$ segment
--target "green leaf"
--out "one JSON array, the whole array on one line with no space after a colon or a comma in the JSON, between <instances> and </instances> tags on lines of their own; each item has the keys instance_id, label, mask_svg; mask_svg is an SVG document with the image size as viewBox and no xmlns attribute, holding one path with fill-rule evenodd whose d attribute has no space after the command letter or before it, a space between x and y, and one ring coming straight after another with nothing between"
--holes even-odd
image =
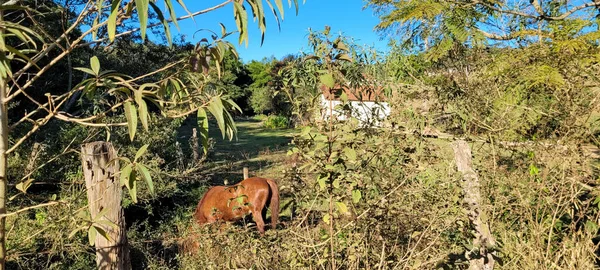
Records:
<instances>
[{"instance_id":1,"label":"green leaf","mask_svg":"<svg viewBox=\"0 0 600 270\"><path fill-rule=\"evenodd\" d=\"M348 147L345 147L343 151L344 151L344 155L346 156L348 160L353 161L355 161L357 159L357 155L356 151L352 148Z\"/></svg>"},{"instance_id":2,"label":"green leaf","mask_svg":"<svg viewBox=\"0 0 600 270\"><path fill-rule=\"evenodd\" d=\"M120 182L121 186L127 186L127 188L130 188L129 183L129 178L132 171L132 164L128 164L121 170L120 175Z\"/></svg>"},{"instance_id":3,"label":"green leaf","mask_svg":"<svg viewBox=\"0 0 600 270\"><path fill-rule=\"evenodd\" d=\"M26 193L27 190L31 185L34 180L35 179L29 179L23 182L19 182L21 183L16 184L15 188L20 191L24 193Z\"/></svg>"},{"instance_id":4,"label":"green leaf","mask_svg":"<svg viewBox=\"0 0 600 270\"><path fill-rule=\"evenodd\" d=\"M92 227L93 227L96 229L97 233L98 233L102 236L108 241L110 241L110 238L106 231L101 227L93 225Z\"/></svg>"},{"instance_id":5,"label":"green leaf","mask_svg":"<svg viewBox=\"0 0 600 270\"><path fill-rule=\"evenodd\" d=\"M134 161L135 162L146 152L148 147L149 147L149 144L146 144L144 145L137 151L135 156Z\"/></svg>"},{"instance_id":6,"label":"green leaf","mask_svg":"<svg viewBox=\"0 0 600 270\"><path fill-rule=\"evenodd\" d=\"M585 228L588 233L596 235L598 231L599 227L596 223L590 220L587 220L585 224Z\"/></svg>"},{"instance_id":7,"label":"green leaf","mask_svg":"<svg viewBox=\"0 0 600 270\"><path fill-rule=\"evenodd\" d=\"M353 61L351 57L348 54L342 53L337 55L336 54L335 59L342 60L349 62L352 62Z\"/></svg>"},{"instance_id":8,"label":"green leaf","mask_svg":"<svg viewBox=\"0 0 600 270\"><path fill-rule=\"evenodd\" d=\"M209 126L207 114L204 108L199 108L197 113L198 125L200 133L201 138L201 142L203 146L204 154L207 154L208 148L208 132Z\"/></svg>"},{"instance_id":9,"label":"green leaf","mask_svg":"<svg viewBox=\"0 0 600 270\"><path fill-rule=\"evenodd\" d=\"M299 7L298 0L288 0L288 3L291 8L292 1L293 1L295 5L296 15L296 16L298 15Z\"/></svg>"},{"instance_id":10,"label":"green leaf","mask_svg":"<svg viewBox=\"0 0 600 270\"><path fill-rule=\"evenodd\" d=\"M242 196L238 196L236 199L236 200L240 205L244 203L244 199L248 197L245 195L240 195Z\"/></svg>"},{"instance_id":11,"label":"green leaf","mask_svg":"<svg viewBox=\"0 0 600 270\"><path fill-rule=\"evenodd\" d=\"M306 126L304 127L303 127L301 132L300 137L305 137L309 135L312 128L310 127L312 126Z\"/></svg>"},{"instance_id":12,"label":"green leaf","mask_svg":"<svg viewBox=\"0 0 600 270\"><path fill-rule=\"evenodd\" d=\"M87 73L87 74L95 76L96 75L93 70L92 70L88 68L80 67L76 67L73 69L77 70Z\"/></svg>"},{"instance_id":13,"label":"green leaf","mask_svg":"<svg viewBox=\"0 0 600 270\"><path fill-rule=\"evenodd\" d=\"M323 219L323 220L326 224L330 224L330 216L329 214L325 214L322 219Z\"/></svg>"},{"instance_id":14,"label":"green leaf","mask_svg":"<svg viewBox=\"0 0 600 270\"><path fill-rule=\"evenodd\" d=\"M104 216L107 214L110 209L111 208L103 208L100 212L96 214L96 215L93 219L94 221L98 221L99 220Z\"/></svg>"},{"instance_id":15,"label":"green leaf","mask_svg":"<svg viewBox=\"0 0 600 270\"><path fill-rule=\"evenodd\" d=\"M228 110L224 110L224 114L225 126L228 138L232 141L235 136L237 139L237 129L235 125L235 123L232 116L231 115Z\"/></svg>"},{"instance_id":16,"label":"green leaf","mask_svg":"<svg viewBox=\"0 0 600 270\"><path fill-rule=\"evenodd\" d=\"M339 50L341 50L347 52L349 51L348 47L340 40L337 40L337 42L335 42L335 46L334 47Z\"/></svg>"},{"instance_id":17,"label":"green leaf","mask_svg":"<svg viewBox=\"0 0 600 270\"><path fill-rule=\"evenodd\" d=\"M148 185L149 190L152 195L154 195L154 190L153 181L149 172L149 169L143 165L141 164L137 164L136 166L138 171L143 179L145 180Z\"/></svg>"},{"instance_id":18,"label":"green leaf","mask_svg":"<svg viewBox=\"0 0 600 270\"><path fill-rule=\"evenodd\" d=\"M88 230L88 238L90 246L94 246L95 244L96 239L98 232L95 226L90 226Z\"/></svg>"},{"instance_id":19,"label":"green leaf","mask_svg":"<svg viewBox=\"0 0 600 270\"><path fill-rule=\"evenodd\" d=\"M124 105L125 114L127 121L130 138L131 142L134 139L137 127L137 112L135 106L130 101L126 101Z\"/></svg>"},{"instance_id":20,"label":"green leaf","mask_svg":"<svg viewBox=\"0 0 600 270\"><path fill-rule=\"evenodd\" d=\"M96 223L105 225L110 227L116 230L117 228L118 230L118 225L114 223L107 219L102 219L97 221L96 222Z\"/></svg>"},{"instance_id":21,"label":"green leaf","mask_svg":"<svg viewBox=\"0 0 600 270\"><path fill-rule=\"evenodd\" d=\"M136 172L137 171L133 170L130 175L129 180L129 192L133 203L137 203L137 189Z\"/></svg>"},{"instance_id":22,"label":"green leaf","mask_svg":"<svg viewBox=\"0 0 600 270\"><path fill-rule=\"evenodd\" d=\"M324 190L326 187L326 181L328 177L329 176L319 175L317 179L317 181L319 185L321 190Z\"/></svg>"},{"instance_id":23,"label":"green leaf","mask_svg":"<svg viewBox=\"0 0 600 270\"><path fill-rule=\"evenodd\" d=\"M221 35L222 37L226 35L227 34L225 25L223 23L219 23L221 28Z\"/></svg>"},{"instance_id":24,"label":"green leaf","mask_svg":"<svg viewBox=\"0 0 600 270\"><path fill-rule=\"evenodd\" d=\"M339 189L340 187L340 183L339 178L336 178L333 182L332 184L334 188Z\"/></svg>"},{"instance_id":25,"label":"green leaf","mask_svg":"<svg viewBox=\"0 0 600 270\"><path fill-rule=\"evenodd\" d=\"M78 228L77 228L71 231L67 238L70 239L74 237L78 232L85 229L85 227L80 227Z\"/></svg>"},{"instance_id":26,"label":"green leaf","mask_svg":"<svg viewBox=\"0 0 600 270\"><path fill-rule=\"evenodd\" d=\"M224 107L220 98L218 97L214 97L208 106L208 109L215 118L220 129L222 134L222 138L225 139L227 132L225 125L224 114Z\"/></svg>"},{"instance_id":27,"label":"green leaf","mask_svg":"<svg viewBox=\"0 0 600 270\"><path fill-rule=\"evenodd\" d=\"M328 74L324 74L318 77L320 78L321 83L329 88L333 88L335 85L335 81L333 77L330 73L326 73Z\"/></svg>"},{"instance_id":28,"label":"green leaf","mask_svg":"<svg viewBox=\"0 0 600 270\"><path fill-rule=\"evenodd\" d=\"M150 0L135 0L136 8L138 16L138 19L140 23L140 32L143 42L145 39L148 20L148 7Z\"/></svg>"},{"instance_id":29,"label":"green leaf","mask_svg":"<svg viewBox=\"0 0 600 270\"><path fill-rule=\"evenodd\" d=\"M149 4L152 8L156 14L159 20L163 26L165 32L166 38L170 46L172 45L172 41L169 23L158 6L156 6L156 4L149 0Z\"/></svg>"},{"instance_id":30,"label":"green leaf","mask_svg":"<svg viewBox=\"0 0 600 270\"><path fill-rule=\"evenodd\" d=\"M353 203L357 203L361 200L362 196L362 195L360 190L352 190L352 199Z\"/></svg>"},{"instance_id":31,"label":"green leaf","mask_svg":"<svg viewBox=\"0 0 600 270\"><path fill-rule=\"evenodd\" d=\"M19 50L11 46L7 45L5 45L6 50L19 57L19 58L14 58L14 60L18 60L25 63L31 64L39 68L39 66L23 53L26 53L26 50ZM21 60L19 60L20 57Z\"/></svg>"},{"instance_id":32,"label":"green leaf","mask_svg":"<svg viewBox=\"0 0 600 270\"><path fill-rule=\"evenodd\" d=\"M274 0L278 10L279 10L279 14L281 15L281 19L284 20L284 10L282 2L282 0Z\"/></svg>"},{"instance_id":33,"label":"green leaf","mask_svg":"<svg viewBox=\"0 0 600 270\"><path fill-rule=\"evenodd\" d=\"M95 56L93 56L90 60L90 64L91 68L95 75L98 75L100 70L100 64L98 58Z\"/></svg>"},{"instance_id":34,"label":"green leaf","mask_svg":"<svg viewBox=\"0 0 600 270\"><path fill-rule=\"evenodd\" d=\"M240 34L239 37L239 42L240 46L245 40L246 42L246 48L248 45L248 32L247 28L248 22L247 13L245 7L237 1L234 1L234 16L236 23L236 25Z\"/></svg>"},{"instance_id":35,"label":"green leaf","mask_svg":"<svg viewBox=\"0 0 600 270\"><path fill-rule=\"evenodd\" d=\"M142 99L141 98L138 104L140 122L141 122L144 129L144 130L148 131L149 130L148 121L149 115L147 106L146 102Z\"/></svg>"},{"instance_id":36,"label":"green leaf","mask_svg":"<svg viewBox=\"0 0 600 270\"><path fill-rule=\"evenodd\" d=\"M340 95L340 100L342 100L344 102L348 102L348 97L345 91Z\"/></svg>"},{"instance_id":37,"label":"green leaf","mask_svg":"<svg viewBox=\"0 0 600 270\"><path fill-rule=\"evenodd\" d=\"M276 10L273 6L270 0L267 0L267 3L269 7L272 12L273 15L276 20L276 21L279 31L281 31L280 22L280 20ZM263 41L264 39L264 31L263 33ZM266 24L265 26L265 31L266 29ZM263 19L264 21L264 16ZM262 41L261 44L262 46Z\"/></svg>"},{"instance_id":38,"label":"green leaf","mask_svg":"<svg viewBox=\"0 0 600 270\"><path fill-rule=\"evenodd\" d=\"M348 209L345 203L341 202L336 202L336 205L340 213L344 214L348 213Z\"/></svg>"},{"instance_id":39,"label":"green leaf","mask_svg":"<svg viewBox=\"0 0 600 270\"><path fill-rule=\"evenodd\" d=\"M195 24L195 19L193 15L188 9L184 3L184 1L182 0L177 0L177 1L181 7L185 10L188 15L192 20Z\"/></svg>"},{"instance_id":40,"label":"green leaf","mask_svg":"<svg viewBox=\"0 0 600 270\"><path fill-rule=\"evenodd\" d=\"M111 42L114 41L115 37L116 29L116 22L117 16L119 12L119 8L121 3L121 0L114 0L112 3L110 14L108 18L107 26L108 36L109 34L109 39Z\"/></svg>"},{"instance_id":41,"label":"green leaf","mask_svg":"<svg viewBox=\"0 0 600 270\"><path fill-rule=\"evenodd\" d=\"M171 0L165 0L165 5L166 5L169 12L171 22L173 22L175 26L178 30L180 30L178 24L176 15L173 4Z\"/></svg>"},{"instance_id":42,"label":"green leaf","mask_svg":"<svg viewBox=\"0 0 600 270\"><path fill-rule=\"evenodd\" d=\"M530 164L529 170L530 176L535 176L539 174L539 170L534 164Z\"/></svg>"},{"instance_id":43,"label":"green leaf","mask_svg":"<svg viewBox=\"0 0 600 270\"><path fill-rule=\"evenodd\" d=\"M96 16L93 21L92 23L92 27L94 27L94 30L92 32L92 40L96 40L97 38L98 27L95 26L97 26L99 22L99 17L101 16ZM101 10L101 7L100 9L97 10Z\"/></svg>"}]
</instances>

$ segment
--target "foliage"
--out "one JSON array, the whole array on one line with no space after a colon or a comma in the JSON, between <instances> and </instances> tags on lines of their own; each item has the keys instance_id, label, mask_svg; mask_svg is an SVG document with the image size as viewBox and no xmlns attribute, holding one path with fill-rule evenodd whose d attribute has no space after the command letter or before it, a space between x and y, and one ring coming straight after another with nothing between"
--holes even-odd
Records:
<instances>
[{"instance_id":1,"label":"foliage","mask_svg":"<svg viewBox=\"0 0 600 270\"><path fill-rule=\"evenodd\" d=\"M0 94L2 98L0 105L0 174L3 180L0 184L0 213L6 214L7 192L7 172L14 172L18 161L7 164L7 160L12 157L27 141L56 120L88 127L82 131L94 130L86 139L78 138L72 141L84 142L100 137L97 127L106 132L104 138L108 141L117 127L127 127L127 138L132 142L140 133L149 132L158 117L177 119L195 113L204 117L200 120L207 121L207 111L213 116L224 138L233 139L237 131L230 111L241 109L230 98L211 88L221 75L225 56L234 51L232 44L223 40L231 34L221 23L221 34L204 39L187 53L177 44L177 51L150 44L137 44L126 36L139 31L141 40L145 42L148 29L161 25L167 42L172 45L170 25L178 26L177 21L208 12L204 11L192 14L180 0L176 1L189 15L181 17L176 16L173 0L161 1L166 9L159 8L156 1L137 0L133 1L114 1L109 5L104 1L75 2L71 3L27 1L6 4L0 13ZM46 220L44 206L57 206L49 210L55 212L53 223L47 224L36 235L48 229L60 229L59 236L71 231L70 236L38 246L24 247L36 252L50 247L49 260L66 249L61 241L76 236L80 228L88 229L90 244L98 234L107 237L99 224L102 214L93 218L86 214L85 194L78 185L69 185L78 189L77 194L61 193L62 197L44 192L23 204L10 206L11 216L38 208L37 222ZM145 144L128 156L121 156L122 167L121 182L130 192L131 201L137 203L137 180L145 181L150 194L154 193L155 184L164 184L163 180L155 181L156 172L150 170L156 164L145 158L150 144ZM248 41L248 13L259 19L258 25L263 37L266 29L265 10L272 10L278 24L283 15L283 6L280 0L264 9L262 0L245 1L252 10L237 2L226 1L208 10L216 9L232 4L240 43ZM68 72L68 83L60 82L54 92L46 92L41 95L29 95L41 80L52 81L53 77L45 77L57 69ZM132 48L159 53L156 58L161 59L146 66L143 61L119 62L119 53ZM4 215L0 220L0 268L4 269L6 260L5 223L7 219ZM16 195L25 195L35 182L26 174L15 186L19 191ZM69 144L64 152L47 160L46 165L67 156L72 157ZM106 66L120 66L128 73L132 70L139 70L140 74L125 74L110 70ZM8 111L23 102L28 104L19 108L25 115ZM38 21L46 19L45 13L50 14L49 21L55 19L52 24L44 25ZM73 114L68 113L77 100L81 109ZM72 253L85 251L77 240ZM201 136L206 153L208 147L208 136ZM101 59L92 51L104 48ZM204 135L208 134L208 125L201 121ZM70 132L75 129L70 126L53 125L59 128L63 127ZM298 7L298 2L289 0L289 4ZM141 66L128 66L131 62ZM119 141L125 145L131 142ZM45 31L46 26L53 31ZM143 58L135 54L129 56ZM114 41L118 44L111 48ZM44 201L48 203L35 205Z\"/></svg>"},{"instance_id":2,"label":"foliage","mask_svg":"<svg viewBox=\"0 0 600 270\"><path fill-rule=\"evenodd\" d=\"M287 117L278 115L269 115L264 121L264 126L269 129L279 129L288 128L289 126L289 121Z\"/></svg>"},{"instance_id":3,"label":"foliage","mask_svg":"<svg viewBox=\"0 0 600 270\"><path fill-rule=\"evenodd\" d=\"M87 93L76 105L53 119L38 127L36 121L18 120L23 111L38 108L27 96L19 96L11 107L10 123L18 123L10 134L10 145L19 144L8 158L8 174L11 180L9 210L13 211L42 202L58 203L8 217L10 266L26 268L93 268L93 260L85 230L71 234L76 227L99 233L92 218L85 215L86 203L78 156L71 146L98 139L109 140L118 146L123 168L132 168L124 184L135 191L124 197L134 266L142 268L250 268L255 269L314 268L367 269L371 268L462 269L473 251L472 226L463 210L460 176L456 173L450 147L445 139L424 137L426 130L438 129L447 135L471 138L475 167L480 178L483 207L480 214L499 243L496 252L499 269L563 268L590 269L597 265L599 219L596 160L583 150L588 143L598 144L598 57L595 1L572 15L573 1L403 1L371 0L372 4L382 16L380 29L403 37L384 59L374 51L356 46L351 38L332 35L329 30L309 34L309 51L304 54L242 64L221 40L227 32L196 45L174 44L172 48L118 35L139 25L137 19L114 25L115 43L108 47L101 43L112 38L113 29L102 25L110 14L106 8L98 20L94 12L85 20L97 28L98 47L74 47L68 65L64 58L28 87L33 94L48 83L52 98L72 90L55 69L81 68L69 75ZM190 215L207 186L238 178L242 166L255 165L257 174L273 176L282 190L282 220L278 233L269 229L265 238L258 237L248 220L223 228L193 226ZM311 117L322 89L335 92L340 84L362 87L383 86L394 112L383 129L360 125L357 120L313 122ZM251 108L257 113L272 112L276 115L254 117L266 124L244 122L239 131L247 136L234 143L219 140L207 163L196 167L179 144L188 140L191 127L198 127L206 151L210 136L236 137L232 111ZM268 127L300 125L285 161L277 150L286 146L288 130L269 130ZM247 16L243 5L232 5L242 41L247 37ZM6 29L23 30L25 43L42 48L42 38L8 23ZM198 253L188 255L179 241L190 238L201 245ZM7 43L14 48L24 41L16 36L7 36ZM148 20L167 21L148 7ZM8 50L26 63L11 62L9 67L23 67L30 61ZM353 110L344 95L338 110ZM155 189L136 187L131 175ZM257 0L246 5L259 12L264 8ZM135 16L137 3L115 2L126 8L130 5ZM281 1L272 1L269 8L279 12ZM130 109L109 109L127 101ZM34 142L42 143L42 151L35 155ZM250 105L234 105L249 97ZM43 109L28 117L45 116ZM58 48L47 55L61 55ZM260 31L265 22L258 16ZM182 125L184 115L193 114ZM147 182L146 169L153 180Z\"/></svg>"}]
</instances>

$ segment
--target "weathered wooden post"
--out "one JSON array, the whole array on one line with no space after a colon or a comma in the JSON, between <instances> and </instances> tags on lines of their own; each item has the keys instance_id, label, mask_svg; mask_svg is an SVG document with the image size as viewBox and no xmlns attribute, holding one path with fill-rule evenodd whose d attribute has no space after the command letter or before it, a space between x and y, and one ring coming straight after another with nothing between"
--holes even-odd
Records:
<instances>
[{"instance_id":1,"label":"weathered wooden post","mask_svg":"<svg viewBox=\"0 0 600 270\"><path fill-rule=\"evenodd\" d=\"M97 225L105 230L109 238L108 240L99 234L95 239L96 259L98 269L110 269L127 270L131 269L131 263L130 259L123 212L121 205L122 195L122 189L119 178L119 162L108 163L117 157L116 152L111 143L99 141L85 144L81 148L81 153L84 177L86 184L89 207L92 219L96 217L100 211L108 209L107 213L100 219L107 220L116 225L114 227L109 225L98 223Z\"/></svg>"},{"instance_id":2,"label":"weathered wooden post","mask_svg":"<svg viewBox=\"0 0 600 270\"><path fill-rule=\"evenodd\" d=\"M248 167L243 167L243 179L245 179L249 178L249 174Z\"/></svg>"},{"instance_id":3,"label":"weathered wooden post","mask_svg":"<svg viewBox=\"0 0 600 270\"><path fill-rule=\"evenodd\" d=\"M196 164L200 159L199 150L199 144L197 134L197 129L195 128L193 128L192 136L192 140L191 145L192 143L193 159Z\"/></svg>"},{"instance_id":4,"label":"weathered wooden post","mask_svg":"<svg viewBox=\"0 0 600 270\"><path fill-rule=\"evenodd\" d=\"M463 140L459 140L452 143L452 147L454 151L455 159L458 171L462 173L463 180L462 184L464 195L464 202L466 206L467 214L475 230L475 239L473 239L473 246L479 248L479 253L475 256L466 255L470 262L469 270L489 270L493 269L495 263L493 253L490 249L495 246L495 240L487 223L481 219L481 203L480 184L478 176L472 167L472 155L471 150L467 143Z\"/></svg>"}]
</instances>

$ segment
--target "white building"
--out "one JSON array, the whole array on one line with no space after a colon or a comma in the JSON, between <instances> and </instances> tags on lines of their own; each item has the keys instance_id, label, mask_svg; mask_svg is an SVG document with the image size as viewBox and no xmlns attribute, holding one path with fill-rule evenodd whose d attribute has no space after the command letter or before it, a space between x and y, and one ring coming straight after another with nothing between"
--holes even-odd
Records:
<instances>
[{"instance_id":1,"label":"white building","mask_svg":"<svg viewBox=\"0 0 600 270\"><path fill-rule=\"evenodd\" d=\"M379 126L383 120L389 116L391 111L381 88L373 90L369 89L350 89L346 87L329 90L325 87L321 87L322 92L320 100L321 110L321 120L327 120L332 115L338 120L346 120L352 117L358 119L360 123L364 125ZM348 99L347 107L342 107L343 103L341 99L342 93L345 93Z\"/></svg>"}]
</instances>

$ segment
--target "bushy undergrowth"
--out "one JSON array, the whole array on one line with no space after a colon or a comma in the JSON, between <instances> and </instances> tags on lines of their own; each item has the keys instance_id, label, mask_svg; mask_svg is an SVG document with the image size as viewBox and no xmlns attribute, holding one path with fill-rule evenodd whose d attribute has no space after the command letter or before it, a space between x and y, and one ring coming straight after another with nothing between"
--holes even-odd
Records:
<instances>
[{"instance_id":1,"label":"bushy undergrowth","mask_svg":"<svg viewBox=\"0 0 600 270\"><path fill-rule=\"evenodd\" d=\"M223 231L203 231L192 236L200 244L196 254L186 254L181 261L181 268L193 269L202 265L208 269L218 269L222 267L265 269L300 269L308 267L329 268L333 262L341 269L360 269L376 267L404 267L429 268L446 263L449 255L462 250L462 244L468 240L466 216L461 212L459 179L449 164L447 153L439 145L412 137L358 128L358 123L338 125L341 132L353 131L356 141L338 141L339 145L345 147L350 143L360 145L347 173L339 174L333 189L322 189L315 171L311 166L319 155L313 141L306 136L296 138L293 154L299 162L297 167L287 169L284 178L278 179L282 190L283 221L277 231L268 231L266 238L259 238L254 227L244 229L242 225L228 227ZM345 203L348 208L347 212L336 212L329 218L329 196L335 196L336 201ZM331 222L333 222L333 245L329 236ZM359 189L361 194L359 201L355 194ZM336 258L330 257L332 247Z\"/></svg>"},{"instance_id":2,"label":"bushy undergrowth","mask_svg":"<svg viewBox=\"0 0 600 270\"><path fill-rule=\"evenodd\" d=\"M268 129L281 129L288 128L289 126L289 120L287 117L278 115L271 115L265 118L263 122L264 127Z\"/></svg>"},{"instance_id":3,"label":"bushy undergrowth","mask_svg":"<svg viewBox=\"0 0 600 270\"><path fill-rule=\"evenodd\" d=\"M11 195L12 205L17 209L53 200L59 201L56 205L38 208L8 218L7 223L10 229L7 237L9 250L9 266L24 269L87 269L94 268L95 262L93 249L89 245L85 231L70 235L76 228L85 224L85 219L89 219L86 189L81 169L81 159L77 150L80 145L87 142L109 139L117 149L118 155L131 158L142 145L149 144L149 154L144 156L139 160L152 169L156 195L151 195L147 188L143 187L138 190L138 205L132 205L128 193L123 191L123 202L128 223L132 224L165 214L154 212L155 204L166 198L175 198L180 191L176 181L171 177L169 172L177 172L177 129L181 125L181 121L151 119L151 129L147 132L140 132L135 143L131 143L126 130L119 129L112 130L109 138L105 129L90 129L75 125L58 123L45 126L40 136L24 147L22 151L12 155L10 160L12 176L16 178L33 179L33 184L25 194L13 189ZM39 154L33 155L32 150L34 141L41 144ZM41 167L28 177L28 166L34 168ZM133 237L134 242L139 240Z\"/></svg>"}]
</instances>

